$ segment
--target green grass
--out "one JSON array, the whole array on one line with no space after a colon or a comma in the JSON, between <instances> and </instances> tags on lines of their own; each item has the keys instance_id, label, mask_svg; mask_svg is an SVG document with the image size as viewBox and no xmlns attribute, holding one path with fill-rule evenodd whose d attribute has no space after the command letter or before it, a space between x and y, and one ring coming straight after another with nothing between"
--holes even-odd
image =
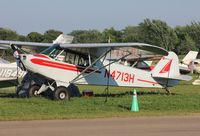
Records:
<instances>
[{"instance_id":1,"label":"green grass","mask_svg":"<svg viewBox=\"0 0 200 136\"><path fill-rule=\"evenodd\" d=\"M106 96L105 98L104 91L105 87L93 86L79 86L81 91L86 89L93 90L97 96L93 97L87 97L73 98L69 101L54 101L50 99L41 97L37 98L16 98L14 92L15 88L6 88L0 89L0 120L29 120L52 119L64 119L87 118L94 118L117 117L125 117L148 116L178 115L183 115L196 114L200 115L200 86L195 86L191 85L191 82L183 82L179 85L171 89L173 95L167 95L164 90L160 89L144 88L136 88L138 91L138 99L140 111L136 113L130 111L131 104L132 100L132 95L130 95L130 91L133 91L133 88L110 87L108 100L109 101L105 102Z\"/></svg>"}]
</instances>

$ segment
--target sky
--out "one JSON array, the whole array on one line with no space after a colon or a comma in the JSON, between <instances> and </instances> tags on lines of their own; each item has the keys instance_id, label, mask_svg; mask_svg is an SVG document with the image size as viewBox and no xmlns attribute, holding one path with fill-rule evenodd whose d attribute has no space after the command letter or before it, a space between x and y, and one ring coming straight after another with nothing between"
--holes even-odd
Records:
<instances>
[{"instance_id":1,"label":"sky","mask_svg":"<svg viewBox=\"0 0 200 136\"><path fill-rule=\"evenodd\" d=\"M200 0L0 0L0 27L9 28L13 30L17 31L17 33L26 35L31 32L38 32L43 33L49 29L54 29L59 30L67 34L74 30L83 30L96 29L102 31L106 28L113 27L118 30L124 29L128 25L135 26L142 22L145 18L154 19L159 19L166 22L172 27L185 25L189 24L193 21L200 21Z\"/></svg>"}]
</instances>

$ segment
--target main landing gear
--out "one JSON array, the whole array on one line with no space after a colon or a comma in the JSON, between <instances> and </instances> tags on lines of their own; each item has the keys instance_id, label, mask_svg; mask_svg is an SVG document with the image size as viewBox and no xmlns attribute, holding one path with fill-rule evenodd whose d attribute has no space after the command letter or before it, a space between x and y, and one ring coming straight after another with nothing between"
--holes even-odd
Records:
<instances>
[{"instance_id":1,"label":"main landing gear","mask_svg":"<svg viewBox=\"0 0 200 136\"><path fill-rule=\"evenodd\" d=\"M169 88L167 86L165 89L167 93L167 94L171 94L171 92Z\"/></svg>"},{"instance_id":2,"label":"main landing gear","mask_svg":"<svg viewBox=\"0 0 200 136\"><path fill-rule=\"evenodd\" d=\"M80 92L78 87L74 84L71 84L67 86L64 85L66 84L59 84L55 81L50 81L43 77L31 73L27 73L27 74L22 81L20 86L18 87L16 91L16 95L20 97L35 97L40 95L49 97L54 99L55 100L70 100L70 97L78 97L80 96Z\"/></svg>"},{"instance_id":3,"label":"main landing gear","mask_svg":"<svg viewBox=\"0 0 200 136\"><path fill-rule=\"evenodd\" d=\"M60 86L62 87L57 87L54 91L54 99L57 100L70 100L70 94L69 90L65 87L64 87Z\"/></svg>"}]
</instances>

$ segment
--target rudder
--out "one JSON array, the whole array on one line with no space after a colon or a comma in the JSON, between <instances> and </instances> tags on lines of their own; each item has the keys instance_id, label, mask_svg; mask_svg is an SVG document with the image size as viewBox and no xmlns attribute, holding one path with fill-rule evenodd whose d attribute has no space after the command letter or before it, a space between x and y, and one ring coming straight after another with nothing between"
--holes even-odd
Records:
<instances>
[{"instance_id":1,"label":"rudder","mask_svg":"<svg viewBox=\"0 0 200 136\"><path fill-rule=\"evenodd\" d=\"M179 62L178 57L174 52L169 52L168 56L165 56L161 58L161 59L152 71L152 77L167 78L175 78L180 76L179 66Z\"/></svg>"}]
</instances>

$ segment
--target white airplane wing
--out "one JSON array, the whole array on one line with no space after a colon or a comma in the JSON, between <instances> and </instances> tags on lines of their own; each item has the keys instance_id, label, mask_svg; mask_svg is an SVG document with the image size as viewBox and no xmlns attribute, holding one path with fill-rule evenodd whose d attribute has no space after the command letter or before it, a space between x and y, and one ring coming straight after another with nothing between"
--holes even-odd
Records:
<instances>
[{"instance_id":1,"label":"white airplane wing","mask_svg":"<svg viewBox=\"0 0 200 136\"><path fill-rule=\"evenodd\" d=\"M49 47L53 45L54 44L66 44L64 43L70 44L72 42L73 38L72 36L62 34L58 36L56 40L53 41L53 43L47 43L31 42L26 42L18 41L14 41L0 40L0 49L6 49L10 48L10 45L20 46L21 48L21 46L32 47Z\"/></svg>"},{"instance_id":2,"label":"white airplane wing","mask_svg":"<svg viewBox=\"0 0 200 136\"><path fill-rule=\"evenodd\" d=\"M0 48L1 48L5 47L3 48L7 47L7 48L11 46L9 45L23 46L34 46L43 47L47 47L52 46L52 43L44 43L32 42L28 42L14 41L10 41L0 40Z\"/></svg>"},{"instance_id":3,"label":"white airplane wing","mask_svg":"<svg viewBox=\"0 0 200 136\"><path fill-rule=\"evenodd\" d=\"M90 43L78 44L66 43L62 44L61 42L60 46L63 48L102 48L110 48L115 49L113 48L130 47L135 48L148 51L159 54L164 55L168 55L168 51L160 47L148 44L142 43ZM39 47L49 47L53 45L53 43L46 43L30 42L12 41L8 41L0 40L0 49L6 49L10 47L10 45L22 46Z\"/></svg>"},{"instance_id":4,"label":"white airplane wing","mask_svg":"<svg viewBox=\"0 0 200 136\"><path fill-rule=\"evenodd\" d=\"M142 43L91 43L85 44L85 43L83 44L60 44L60 47L65 48L99 48L97 49L102 48L110 48L112 49L126 47L130 47L143 50L148 51L159 54L164 55L168 55L168 51L163 48L156 46L148 44Z\"/></svg>"}]
</instances>

